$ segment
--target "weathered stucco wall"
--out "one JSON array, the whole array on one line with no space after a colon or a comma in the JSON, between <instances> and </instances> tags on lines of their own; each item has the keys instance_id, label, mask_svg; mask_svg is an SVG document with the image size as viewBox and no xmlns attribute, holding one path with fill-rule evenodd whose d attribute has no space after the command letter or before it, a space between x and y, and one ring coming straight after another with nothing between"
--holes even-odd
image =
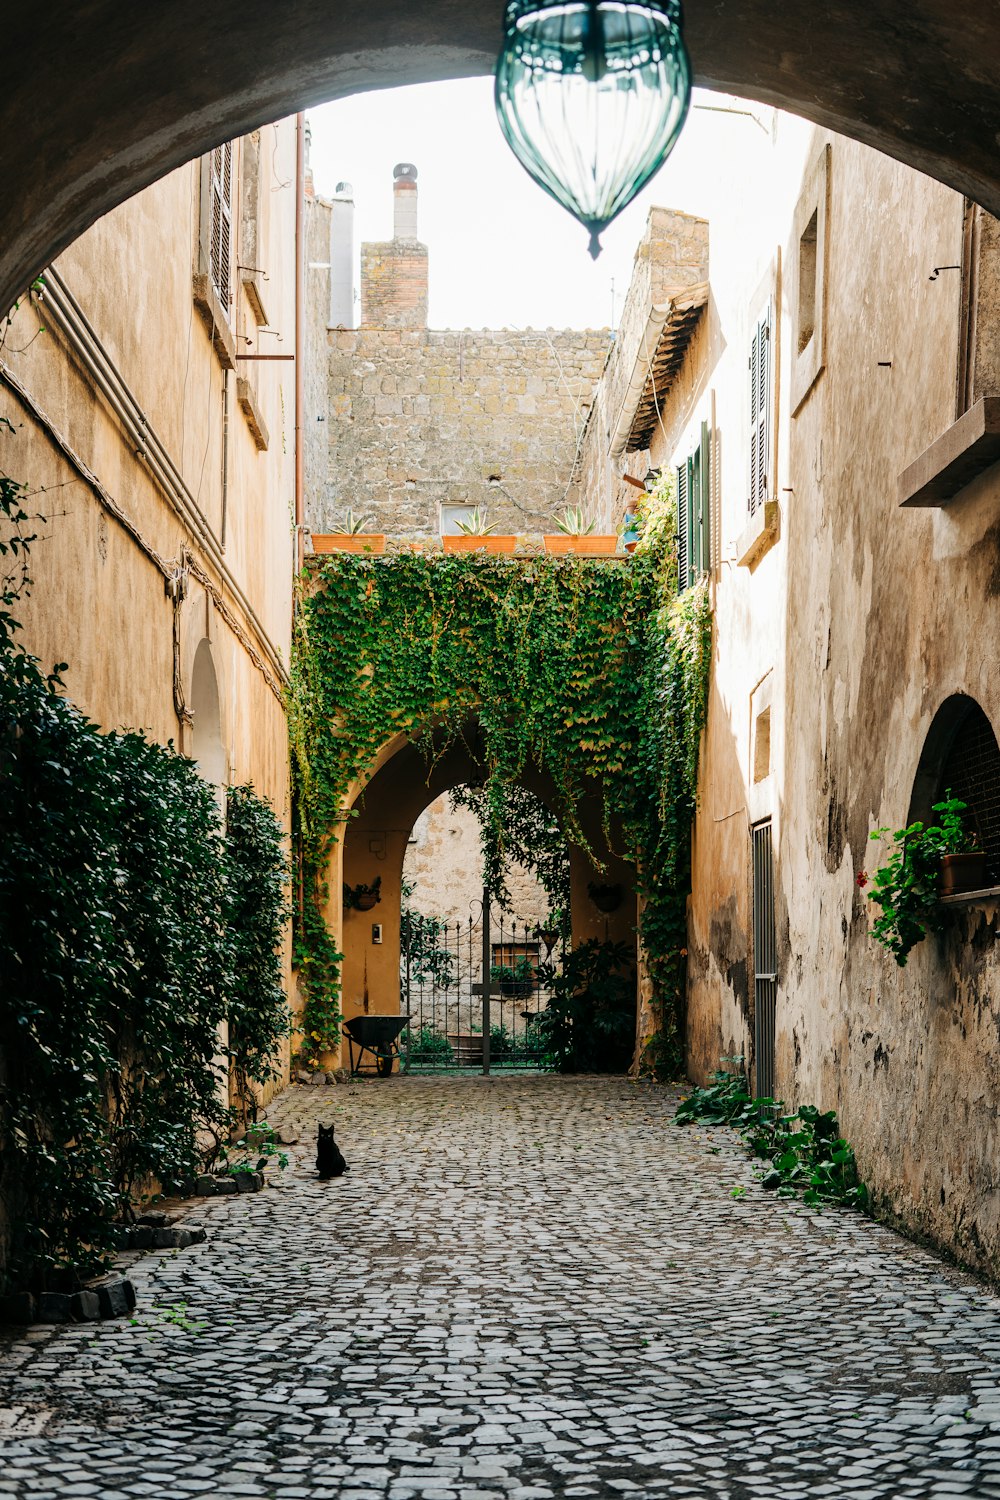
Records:
<instances>
[{"instance_id":1,"label":"weathered stucco wall","mask_svg":"<svg viewBox=\"0 0 1000 1500\"><path fill-rule=\"evenodd\" d=\"M942 510L900 510L898 476L955 419L962 276L931 271L962 261L963 204L953 193L855 144L782 119L739 170L773 212L756 227L736 182L720 179L718 213L711 216L711 295L648 455L653 466L683 461L708 423L712 452L713 674L694 834L693 892L689 910L689 1055L691 1075L702 1080L724 1054L752 1055L754 974L750 829L763 818L773 820L778 941L775 1086L781 1097L837 1110L880 1210L995 1276L1000 1275L1000 1213L995 1184L1000 1094L998 903L983 903L949 914L945 933L918 946L903 970L870 937L875 909L856 880L883 857L868 838L873 827L906 823L918 764L931 721L945 698L970 694L1000 728L1000 698L989 645L1000 626L1000 533L995 520L1000 479L989 469ZM749 528L748 349L755 313L774 297L773 398L766 521ZM804 338L799 235L820 202L819 242L826 259L815 308L823 349ZM980 292L976 350L985 373L996 304ZM770 719L769 747L758 740L764 711Z\"/></svg>"},{"instance_id":2,"label":"weathered stucco wall","mask_svg":"<svg viewBox=\"0 0 1000 1500\"><path fill-rule=\"evenodd\" d=\"M290 648L294 392L291 363L258 363L225 370L193 301L193 278L199 269L200 163L182 168L100 222L57 261L39 304L22 303L7 336L1 360L25 396L0 379L0 410L17 429L4 440L4 469L27 484L33 507L47 517L31 555L33 595L18 606L25 646L47 667L64 660L66 692L101 728L138 728L162 743L173 740L218 783L252 781L287 826L290 812L287 737L281 691ZM268 157L283 188L271 191L255 221L254 264L267 272L261 288L270 324L292 349L294 316L294 125L286 121L268 130ZM233 215L234 347L269 352L234 266L245 258L238 191ZM262 449L238 400L237 378L246 378L269 444ZM175 630L175 611L163 572L177 575L184 593ZM258 143L235 146L234 180L243 178L244 154ZM220 705L216 724L209 679L214 671Z\"/></svg>"},{"instance_id":3,"label":"weathered stucco wall","mask_svg":"<svg viewBox=\"0 0 1000 1500\"><path fill-rule=\"evenodd\" d=\"M483 866L480 843L480 826L474 814L466 808L452 808L449 797L445 795L436 799L418 818L413 827L404 861L403 880L412 881L416 887L409 903L424 915L440 918L450 923L468 921L472 904L481 899ZM520 927L526 924L532 927L543 920L547 912L547 903L543 889L531 871L516 863L510 869L507 884L513 907L511 918Z\"/></svg>"}]
</instances>

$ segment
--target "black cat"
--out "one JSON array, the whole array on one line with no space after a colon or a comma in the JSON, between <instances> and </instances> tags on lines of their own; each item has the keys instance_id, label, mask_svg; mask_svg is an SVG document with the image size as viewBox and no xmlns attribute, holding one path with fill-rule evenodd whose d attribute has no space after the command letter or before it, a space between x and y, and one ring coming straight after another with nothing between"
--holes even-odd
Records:
<instances>
[{"instance_id":1,"label":"black cat","mask_svg":"<svg viewBox=\"0 0 1000 1500\"><path fill-rule=\"evenodd\" d=\"M316 1165L321 1181L341 1176L350 1169L334 1138L334 1127L319 1125L318 1132Z\"/></svg>"}]
</instances>

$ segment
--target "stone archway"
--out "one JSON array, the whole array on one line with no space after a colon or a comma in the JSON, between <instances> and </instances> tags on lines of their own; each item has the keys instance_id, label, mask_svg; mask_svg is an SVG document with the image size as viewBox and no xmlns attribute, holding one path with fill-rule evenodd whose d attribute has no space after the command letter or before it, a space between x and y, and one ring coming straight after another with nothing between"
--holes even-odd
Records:
<instances>
[{"instance_id":1,"label":"stone archway","mask_svg":"<svg viewBox=\"0 0 1000 1500\"><path fill-rule=\"evenodd\" d=\"M499 48L502 0L376 0L332 10L327 0L245 0L239 8L182 0L159 6L126 4L123 0L52 0L41 25L36 10L19 0L6 11L9 66L1 112L5 145L4 198L0 211L0 305L7 307L55 255L116 204L217 143L316 102L364 90L488 72ZM845 0L819 8L793 0L687 0L686 30L697 83L775 104L874 147L942 180L1000 215L1000 32L991 0L946 7L926 0Z\"/></svg>"},{"instance_id":2,"label":"stone archway","mask_svg":"<svg viewBox=\"0 0 1000 1500\"><path fill-rule=\"evenodd\" d=\"M394 742L396 749L376 762L379 766L355 800L342 842L340 868L332 870L330 926L337 931L336 917L342 917L342 1002L345 1019L364 1012L398 1014L400 1002L400 922L402 874L408 839L420 812L444 793L483 774L470 746L471 734L454 743L429 769L426 760L410 741ZM636 912L635 867L609 850L603 834L601 800L595 795L592 807L586 799L575 808L581 829L605 868L598 873L586 852L570 843L571 905L571 940L574 946L590 938L635 943ZM368 911L342 910L342 886L372 885L380 880L380 904ZM620 885L624 898L613 914L601 914L587 895L590 882ZM541 772L524 777L524 785L549 806L556 806L555 788ZM381 942L372 942L373 923L381 928Z\"/></svg>"}]
</instances>

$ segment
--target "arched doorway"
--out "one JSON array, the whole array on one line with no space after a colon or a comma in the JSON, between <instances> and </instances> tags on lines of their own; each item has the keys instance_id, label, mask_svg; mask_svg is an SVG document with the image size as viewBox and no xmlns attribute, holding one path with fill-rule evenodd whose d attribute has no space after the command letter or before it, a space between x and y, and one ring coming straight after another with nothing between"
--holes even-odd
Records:
<instances>
[{"instance_id":1,"label":"arched doorway","mask_svg":"<svg viewBox=\"0 0 1000 1500\"><path fill-rule=\"evenodd\" d=\"M191 741L191 754L202 776L216 788L222 807L227 779L226 753L223 739L219 688L210 641L206 638L199 641L194 660L190 704L193 717Z\"/></svg>"},{"instance_id":2,"label":"arched doorway","mask_svg":"<svg viewBox=\"0 0 1000 1500\"><path fill-rule=\"evenodd\" d=\"M403 998L401 978L401 923L403 870L411 833L422 812L446 792L481 778L474 726L429 766L424 754L408 739L396 746L355 799L343 839L341 902L333 892L333 904L342 905L342 1002L345 1021L361 1015L399 1014ZM580 826L601 867L580 847L569 843L570 881L569 947L573 949L590 941L626 944L635 955L636 904L634 867L611 849L603 832L601 799L595 796L591 805L586 798L575 808ZM528 943L523 927L495 913L495 930L483 932L481 891L470 891L469 981L481 984L482 967L516 967L515 945ZM555 788L541 772L527 774L524 785L549 806L555 805ZM475 1019L469 1012L456 1034L471 1035ZM614 896L598 905L594 895L603 887ZM521 1021L516 1004L509 1008L513 1030ZM503 999L519 1002L516 986ZM368 906L369 893L378 892L377 904ZM476 941L483 959L476 960Z\"/></svg>"},{"instance_id":3,"label":"arched doorway","mask_svg":"<svg viewBox=\"0 0 1000 1500\"><path fill-rule=\"evenodd\" d=\"M0 214L0 303L7 308L36 274L97 218L170 170L222 142L310 104L356 92L407 83L487 73L500 43L501 0L426 0L408 7L391 0L332 9L320 0L245 0L236 22L231 9L178 0L168 6L124 6L120 0L93 0L85 8L65 0L47 9L45 26L14 16L18 61L4 95L5 192ZM948 8L904 4L902 0L849 0L837 7L804 6L791 0L688 0L686 31L697 83L780 106L877 148L967 194L993 213L1000 213L1000 167L996 147L1000 121L1000 36L989 0Z\"/></svg>"}]
</instances>

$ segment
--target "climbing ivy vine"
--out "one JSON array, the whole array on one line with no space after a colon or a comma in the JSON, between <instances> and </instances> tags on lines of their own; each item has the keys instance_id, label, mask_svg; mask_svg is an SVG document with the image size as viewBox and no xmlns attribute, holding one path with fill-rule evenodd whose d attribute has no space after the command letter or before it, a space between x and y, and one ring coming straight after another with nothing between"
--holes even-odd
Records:
<instances>
[{"instance_id":1,"label":"climbing ivy vine","mask_svg":"<svg viewBox=\"0 0 1000 1500\"><path fill-rule=\"evenodd\" d=\"M657 524L632 556L605 563L534 555L510 560L479 554L453 556L405 554L376 559L346 554L326 558L304 588L299 601L289 706L302 893L296 943L304 1001L304 1052L317 1057L338 1038L340 957L324 922L327 868L351 799L385 743L398 733L408 734L432 763L475 721L483 753L482 807L501 858L509 837L503 821L507 790L534 766L548 774L557 791L559 815L570 838L586 845L576 811L583 796L600 797L606 830L624 854L636 861L645 905L640 926L655 994L659 1028L648 1066L671 1073L680 1067L686 896L688 888L690 824L695 805L698 748L706 710L711 624L706 590L700 586L675 599L675 567L669 527Z\"/></svg>"},{"instance_id":2,"label":"climbing ivy vine","mask_svg":"<svg viewBox=\"0 0 1000 1500\"><path fill-rule=\"evenodd\" d=\"M26 565L34 523L23 487L0 475L0 1284L62 1285L100 1265L115 1238L115 1224L153 1184L175 1185L203 1162L205 1129L224 1140L235 1119L226 1093L231 1064L243 1115L251 1082L267 1079L287 1023L277 951L285 918L286 859L280 825L268 805L247 786L229 793L229 832L223 833L215 791L183 756L136 733L103 733L65 697L57 666L49 676L18 643L15 610L30 586ZM226 1021L232 1027L228 1049L219 1040Z\"/></svg>"}]
</instances>

